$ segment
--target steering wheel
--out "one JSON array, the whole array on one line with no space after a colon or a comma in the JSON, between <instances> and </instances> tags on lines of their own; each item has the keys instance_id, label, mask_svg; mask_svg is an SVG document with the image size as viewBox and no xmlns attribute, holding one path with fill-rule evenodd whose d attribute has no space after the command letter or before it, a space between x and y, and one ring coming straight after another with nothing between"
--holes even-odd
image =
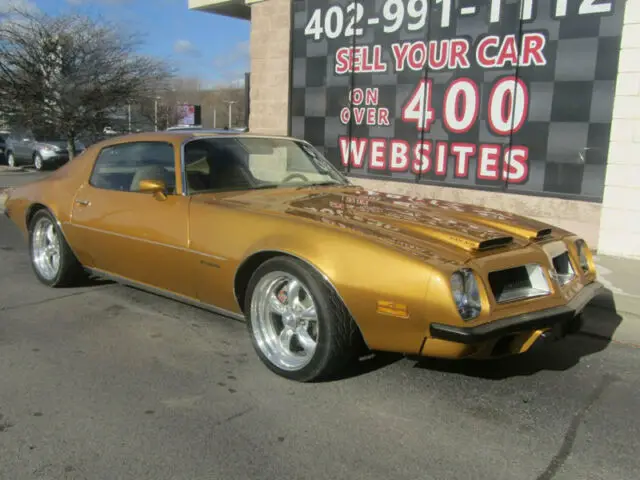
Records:
<instances>
[{"instance_id":1,"label":"steering wheel","mask_svg":"<svg viewBox=\"0 0 640 480\"><path fill-rule=\"evenodd\" d=\"M282 180L282 183L286 183L291 180L295 178L298 178L302 180L303 181L308 182L309 180L306 176L300 173L294 173L289 175Z\"/></svg>"}]
</instances>

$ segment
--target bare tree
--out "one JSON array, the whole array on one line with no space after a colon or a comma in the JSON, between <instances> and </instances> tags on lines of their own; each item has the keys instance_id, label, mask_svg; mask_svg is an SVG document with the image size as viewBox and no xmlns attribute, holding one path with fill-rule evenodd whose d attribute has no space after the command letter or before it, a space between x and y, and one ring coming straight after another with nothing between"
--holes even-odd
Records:
<instances>
[{"instance_id":1,"label":"bare tree","mask_svg":"<svg viewBox=\"0 0 640 480\"><path fill-rule=\"evenodd\" d=\"M153 96L173 74L165 63L137 53L142 40L135 35L126 35L116 26L81 15L53 16L21 10L13 10L7 20L0 23L0 111L4 111L10 122L66 138L71 159L75 152L75 140L80 133L99 131L109 124L109 116L127 106Z\"/></svg>"}]
</instances>

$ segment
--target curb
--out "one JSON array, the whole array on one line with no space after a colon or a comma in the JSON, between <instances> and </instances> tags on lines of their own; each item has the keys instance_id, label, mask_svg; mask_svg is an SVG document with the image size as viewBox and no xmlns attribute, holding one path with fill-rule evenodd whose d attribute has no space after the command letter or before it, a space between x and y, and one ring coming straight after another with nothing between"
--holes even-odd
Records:
<instances>
[{"instance_id":1,"label":"curb","mask_svg":"<svg viewBox=\"0 0 640 480\"><path fill-rule=\"evenodd\" d=\"M22 167L18 167L0 166L0 173L23 173L28 171L26 168Z\"/></svg>"}]
</instances>

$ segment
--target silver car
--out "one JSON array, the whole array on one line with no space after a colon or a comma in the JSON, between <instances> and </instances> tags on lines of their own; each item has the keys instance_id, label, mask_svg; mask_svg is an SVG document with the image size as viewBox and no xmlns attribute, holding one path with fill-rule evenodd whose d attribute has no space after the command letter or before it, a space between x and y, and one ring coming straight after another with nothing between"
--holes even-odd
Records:
<instances>
[{"instance_id":1,"label":"silver car","mask_svg":"<svg viewBox=\"0 0 640 480\"><path fill-rule=\"evenodd\" d=\"M38 170L43 170L47 168L56 168L66 163L69 159L69 155L67 147L67 141L53 138L41 137L37 137L28 133L19 134L13 132L6 140L6 161L9 166L32 165ZM75 145L76 154L81 153L86 147L80 142L76 142Z\"/></svg>"}]
</instances>

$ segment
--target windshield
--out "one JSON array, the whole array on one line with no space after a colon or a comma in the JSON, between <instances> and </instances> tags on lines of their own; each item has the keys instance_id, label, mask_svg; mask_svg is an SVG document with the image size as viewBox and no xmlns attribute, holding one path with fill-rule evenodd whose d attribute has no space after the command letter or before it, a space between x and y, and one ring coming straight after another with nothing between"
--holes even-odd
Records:
<instances>
[{"instance_id":1,"label":"windshield","mask_svg":"<svg viewBox=\"0 0 640 480\"><path fill-rule=\"evenodd\" d=\"M317 185L348 185L347 179L316 150L305 142L281 138L239 137L228 137L206 138L194 140L186 144L184 157L187 186L190 193L267 188L292 187L301 187Z\"/></svg>"}]
</instances>

